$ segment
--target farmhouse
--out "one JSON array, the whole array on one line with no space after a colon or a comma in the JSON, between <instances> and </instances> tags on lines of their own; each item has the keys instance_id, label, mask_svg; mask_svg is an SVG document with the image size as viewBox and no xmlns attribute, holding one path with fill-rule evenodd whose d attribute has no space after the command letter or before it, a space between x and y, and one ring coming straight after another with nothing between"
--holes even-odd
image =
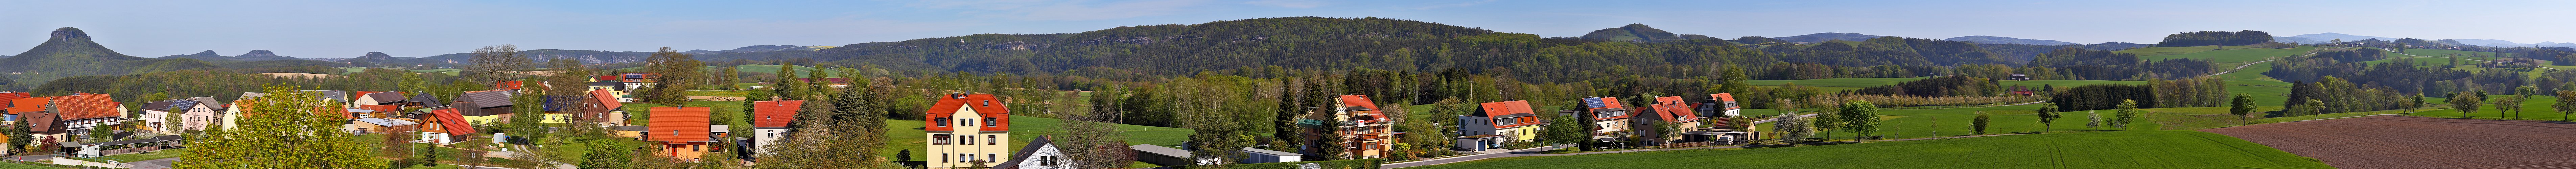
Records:
<instances>
[{"instance_id":1,"label":"farmhouse","mask_svg":"<svg viewBox=\"0 0 2576 169\"><path fill-rule=\"evenodd\" d=\"M618 126L627 125L629 118L623 108L623 104L619 102L619 98L615 97L609 90L591 90L582 100L577 107L581 108L580 112L574 113L575 117L602 126Z\"/></svg>"},{"instance_id":2,"label":"farmhouse","mask_svg":"<svg viewBox=\"0 0 2576 169\"><path fill-rule=\"evenodd\" d=\"M1671 132L1680 132L1695 131L1701 123L1703 117L1697 116L1695 111L1690 109L1691 104L1684 102L1680 96L1655 97L1654 103L1649 104L1648 112L1642 113L1652 118L1631 118L1637 121L1630 124L1635 124L1634 128L1639 128L1645 144L1650 145L1660 145L1664 143L1681 142L1690 142L1682 138L1686 134L1676 133L1670 133L1673 137L1662 137ZM1667 128L1650 128L1656 123L1668 124Z\"/></svg>"},{"instance_id":3,"label":"farmhouse","mask_svg":"<svg viewBox=\"0 0 2576 169\"><path fill-rule=\"evenodd\" d=\"M984 167L991 167L1002 159L1010 159L1003 154L1009 152L1009 110L992 94L969 94L957 93L942 96L925 114L924 129L930 142L926 148L926 153L935 156L926 164L929 169L954 169ZM971 166L981 161L988 166Z\"/></svg>"},{"instance_id":4,"label":"farmhouse","mask_svg":"<svg viewBox=\"0 0 2576 169\"><path fill-rule=\"evenodd\" d=\"M514 104L511 99L519 93L514 90L486 90L466 92L458 97L455 101L448 105L456 110L469 122L476 124L494 124L499 121L504 121L512 115Z\"/></svg>"},{"instance_id":5,"label":"farmhouse","mask_svg":"<svg viewBox=\"0 0 2576 169\"><path fill-rule=\"evenodd\" d=\"M14 99L9 111L29 116L25 119L31 126L29 133L40 138L49 137L58 138L81 137L86 135L95 127L105 125L111 126L123 123L129 110L117 102L114 102L109 94L81 94L77 95Z\"/></svg>"},{"instance_id":6,"label":"farmhouse","mask_svg":"<svg viewBox=\"0 0 2576 169\"><path fill-rule=\"evenodd\" d=\"M1566 110L1560 112L1591 120L1592 133L1594 141L1609 142L1618 141L1622 137L1633 134L1629 119L1634 113L1614 97L1593 97L1581 99L1584 103L1574 110Z\"/></svg>"},{"instance_id":7,"label":"farmhouse","mask_svg":"<svg viewBox=\"0 0 2576 169\"><path fill-rule=\"evenodd\" d=\"M703 159L696 158L708 152L716 152L722 145L713 144L726 136L719 134L715 134L708 116L711 107L652 107L650 111L655 114L651 115L652 122L647 125L648 130L640 133L641 139L650 142L659 142L662 146L661 155L692 161L698 161Z\"/></svg>"},{"instance_id":8,"label":"farmhouse","mask_svg":"<svg viewBox=\"0 0 2576 169\"><path fill-rule=\"evenodd\" d=\"M1486 149L1505 148L1506 143L1533 141L1538 138L1545 124L1525 100L1479 103L1480 108L1473 113L1458 116L1458 123L1461 136L1453 138L1453 146L1470 151L1481 151Z\"/></svg>"},{"instance_id":9,"label":"farmhouse","mask_svg":"<svg viewBox=\"0 0 2576 169\"><path fill-rule=\"evenodd\" d=\"M438 144L448 144L460 142L467 139L477 131L470 122L465 120L457 108L446 106L433 108L428 118L422 118L427 121L421 129L420 142Z\"/></svg>"},{"instance_id":10,"label":"farmhouse","mask_svg":"<svg viewBox=\"0 0 2576 169\"><path fill-rule=\"evenodd\" d=\"M796 113L805 101L755 101L751 104L754 113L751 117L754 123L753 140L752 148L754 153L767 154L772 151L767 148L781 141L789 130L788 126L792 123Z\"/></svg>"}]
</instances>

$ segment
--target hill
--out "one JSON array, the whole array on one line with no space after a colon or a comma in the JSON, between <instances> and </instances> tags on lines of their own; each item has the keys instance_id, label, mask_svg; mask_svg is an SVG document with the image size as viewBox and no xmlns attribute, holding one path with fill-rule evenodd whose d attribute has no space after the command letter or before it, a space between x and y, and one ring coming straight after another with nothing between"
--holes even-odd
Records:
<instances>
[{"instance_id":1,"label":"hill","mask_svg":"<svg viewBox=\"0 0 2576 169\"><path fill-rule=\"evenodd\" d=\"M47 41L13 57L0 60L0 72L19 73L10 78L18 82L11 84L38 84L58 78L82 75L121 74L129 72L128 68L138 65L150 64L148 58L136 57L119 53L92 41L92 37L79 29L66 27L53 31Z\"/></svg>"},{"instance_id":2,"label":"hill","mask_svg":"<svg viewBox=\"0 0 2576 169\"><path fill-rule=\"evenodd\" d=\"M2327 32L2329 33L2308 34L2293 36L2290 37L2305 38L2310 40L2322 42L2335 40L2339 39L2346 42L2355 41L2359 41L2369 39L2377 39L2385 41L2400 39L2398 38L2353 35Z\"/></svg>"},{"instance_id":3,"label":"hill","mask_svg":"<svg viewBox=\"0 0 2576 169\"><path fill-rule=\"evenodd\" d=\"M227 60L233 57L228 56L224 56L216 53L212 50L206 50L194 54L176 55L171 55L158 58L161 59L171 59L184 58L200 60Z\"/></svg>"},{"instance_id":4,"label":"hill","mask_svg":"<svg viewBox=\"0 0 2576 169\"><path fill-rule=\"evenodd\" d=\"M2314 44L2326 43L2329 41L2295 37L2279 37L2275 36L2273 42L2284 43Z\"/></svg>"},{"instance_id":5,"label":"hill","mask_svg":"<svg viewBox=\"0 0 2576 169\"><path fill-rule=\"evenodd\" d=\"M1642 24L1631 24L1620 27L1611 28L1593 31L1580 37L1580 39L1602 41L1628 41L1651 42L1658 42L1689 39L1710 39L1706 36L1702 35L1679 35L1650 27Z\"/></svg>"},{"instance_id":6,"label":"hill","mask_svg":"<svg viewBox=\"0 0 2576 169\"><path fill-rule=\"evenodd\" d=\"M2001 37L1977 35L1979 36L1966 36L1943 39L1949 41L1963 41L1981 44L2015 44L2038 45L2079 45L2081 44L2052 40L2024 39L2019 38Z\"/></svg>"},{"instance_id":7,"label":"hill","mask_svg":"<svg viewBox=\"0 0 2576 169\"><path fill-rule=\"evenodd\" d=\"M1541 157L1518 157L1454 163L1420 167L1427 169L1465 168L1657 168L1675 166L1720 166L1760 168L2331 168L2325 164L2265 146L2223 135L2192 131L2122 131L2001 136L1913 141L1901 141L1783 148L1686 150Z\"/></svg>"},{"instance_id":8,"label":"hill","mask_svg":"<svg viewBox=\"0 0 2576 169\"><path fill-rule=\"evenodd\" d=\"M1885 36L1868 35L1853 33L1817 33L1813 34L1773 38L1775 39L1793 42L1823 42L1832 40L1855 41L1861 41L1873 38L1883 37Z\"/></svg>"}]
</instances>

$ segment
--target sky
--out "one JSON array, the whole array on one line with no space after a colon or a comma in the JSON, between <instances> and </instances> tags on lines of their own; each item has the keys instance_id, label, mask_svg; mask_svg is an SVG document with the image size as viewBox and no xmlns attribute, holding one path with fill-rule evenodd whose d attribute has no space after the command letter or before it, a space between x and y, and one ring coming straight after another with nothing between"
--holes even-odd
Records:
<instances>
[{"instance_id":1,"label":"sky","mask_svg":"<svg viewBox=\"0 0 2576 169\"><path fill-rule=\"evenodd\" d=\"M1203 23L1215 21L1297 16L1397 18L1552 37L1579 36L1590 31L1638 23L1680 34L1697 34L1730 39L1743 36L1781 37L1827 32L1929 38L1981 35L2087 43L2118 42L2153 43L2176 32L2259 30L2282 36L2331 32L2367 36L2443 39L2499 39L2520 43L2576 41L2565 16L2576 16L2576 1L2428 1L2392 0L2308 1L2163 0L2061 1L1748 1L1726 0L1704 1L1295 0L1218 1L1214 0L1035 0L675 1L270 1L216 2L210 1L124 2L0 0L0 51L31 47L43 42L53 28L80 27L102 44L129 56L156 57L210 50L229 57L260 49L299 58L348 58L375 51L406 58L468 52L479 47L513 43L523 49L650 51L660 48L722 50L755 45L840 46L850 44L995 33L1016 34L1073 33L1124 26Z\"/></svg>"}]
</instances>

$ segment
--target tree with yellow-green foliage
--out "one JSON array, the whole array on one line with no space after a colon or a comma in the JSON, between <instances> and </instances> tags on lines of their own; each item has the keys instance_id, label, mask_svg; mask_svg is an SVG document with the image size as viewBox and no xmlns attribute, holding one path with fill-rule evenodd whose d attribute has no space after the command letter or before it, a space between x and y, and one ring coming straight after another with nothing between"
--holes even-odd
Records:
<instances>
[{"instance_id":1,"label":"tree with yellow-green foliage","mask_svg":"<svg viewBox=\"0 0 2576 169\"><path fill-rule=\"evenodd\" d=\"M386 161L372 157L375 152L367 145L353 140L352 136L336 130L347 122L336 113L341 113L341 103L326 101L317 93L297 92L293 86L265 86L268 96L239 100L243 112L237 127L226 129L209 129L207 136L187 142L194 150L184 152L183 159L175 164L177 168L277 168L282 169L305 168L383 168Z\"/></svg>"}]
</instances>

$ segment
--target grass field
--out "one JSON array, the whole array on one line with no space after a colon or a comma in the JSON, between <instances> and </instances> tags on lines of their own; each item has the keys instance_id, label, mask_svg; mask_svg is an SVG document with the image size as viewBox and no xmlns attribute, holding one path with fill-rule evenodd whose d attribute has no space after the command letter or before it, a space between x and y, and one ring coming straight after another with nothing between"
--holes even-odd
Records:
<instances>
[{"instance_id":1,"label":"grass field","mask_svg":"<svg viewBox=\"0 0 2576 169\"><path fill-rule=\"evenodd\" d=\"M1851 87L1852 89L1890 85L1905 82L1926 79L1918 76L1918 78L1845 78L1823 79L1793 80L1751 80L1751 84L1759 86L1778 86L1793 83L1801 86L1820 87ZM2002 85L2008 86L2017 85L2031 86L2052 85L2062 87L2068 87L2099 84L2144 84L2143 81L2115 81L2093 80L2034 80L2030 81L2002 81ZM1825 91L1839 91L1829 89Z\"/></svg>"},{"instance_id":2,"label":"grass field","mask_svg":"<svg viewBox=\"0 0 2576 169\"><path fill-rule=\"evenodd\" d=\"M2555 97L2534 95L2522 102L2522 109L2519 118L2513 118L2511 114L2498 109L2490 102L2482 103L2478 111L2467 113L2468 118L2483 119L2543 120L2548 121L2564 120L2566 116L2553 110L2550 106L2559 99ZM2415 116L2453 118L2461 118L2462 113L2457 109L2445 109L2443 110L2432 110L2409 114ZM2513 95L2494 95L2487 98L2490 100ZM2447 105L2447 101L2437 101L2433 98L2426 101Z\"/></svg>"},{"instance_id":3,"label":"grass field","mask_svg":"<svg viewBox=\"0 0 2576 169\"><path fill-rule=\"evenodd\" d=\"M1424 169L1475 168L1666 168L1676 166L1701 166L1709 168L2236 168L2243 167L2266 168L2332 168L2317 161L2224 135L2193 131L2121 131L1984 137L1934 140L1887 142L1781 148L1688 150L1565 156L1504 158L1419 167Z\"/></svg>"},{"instance_id":4,"label":"grass field","mask_svg":"<svg viewBox=\"0 0 2576 169\"><path fill-rule=\"evenodd\" d=\"M688 91L683 95L690 96L707 96L730 97L746 97L753 90L710 90L706 91Z\"/></svg>"},{"instance_id":5,"label":"grass field","mask_svg":"<svg viewBox=\"0 0 2576 169\"><path fill-rule=\"evenodd\" d=\"M2138 59L2150 61L2187 58L2192 59L2208 59L2218 63L2240 63L2267 60L2268 58L2298 55L2302 55L2316 49L2315 47L2302 46L2300 47L2280 49L2264 48L2235 49L2208 51L2179 54L2155 55L2143 55ZM2147 50L2152 48L2136 50Z\"/></svg>"}]
</instances>

